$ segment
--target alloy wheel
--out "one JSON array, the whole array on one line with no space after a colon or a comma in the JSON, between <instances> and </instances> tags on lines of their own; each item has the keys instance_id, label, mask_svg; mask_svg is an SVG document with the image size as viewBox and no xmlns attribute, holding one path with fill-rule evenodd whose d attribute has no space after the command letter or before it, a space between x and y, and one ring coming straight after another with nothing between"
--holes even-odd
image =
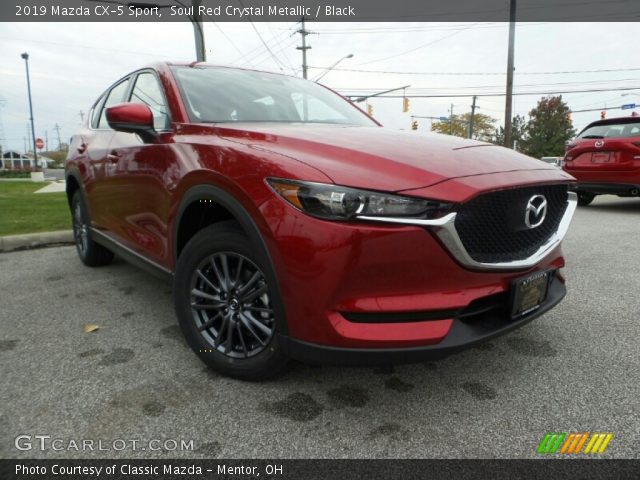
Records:
<instances>
[{"instance_id":1,"label":"alloy wheel","mask_svg":"<svg viewBox=\"0 0 640 480\"><path fill-rule=\"evenodd\" d=\"M197 328L203 337L212 348L231 358L249 358L262 352L269 343L274 334L275 322L273 310L269 296L268 287L264 274L251 260L240 254L232 252L218 252L203 260L193 274L190 287L190 297L192 314Z\"/></svg>"}]
</instances>

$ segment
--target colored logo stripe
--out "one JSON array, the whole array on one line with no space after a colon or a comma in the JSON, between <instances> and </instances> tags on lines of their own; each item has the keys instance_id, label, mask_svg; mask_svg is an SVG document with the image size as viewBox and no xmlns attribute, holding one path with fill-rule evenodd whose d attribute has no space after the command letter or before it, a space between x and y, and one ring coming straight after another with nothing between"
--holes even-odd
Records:
<instances>
[{"instance_id":1,"label":"colored logo stripe","mask_svg":"<svg viewBox=\"0 0 640 480\"><path fill-rule=\"evenodd\" d=\"M559 453L564 454L576 454L580 452L589 435L588 433L573 433L568 436Z\"/></svg>"},{"instance_id":2,"label":"colored logo stripe","mask_svg":"<svg viewBox=\"0 0 640 480\"><path fill-rule=\"evenodd\" d=\"M613 437L613 433L595 433L591 434L587 432L573 433L568 434L555 432L551 432L544 435L536 450L538 454L553 454L557 453L564 454L579 454L585 446L583 454L599 454L603 453Z\"/></svg>"},{"instance_id":3,"label":"colored logo stripe","mask_svg":"<svg viewBox=\"0 0 640 480\"><path fill-rule=\"evenodd\" d=\"M560 445L566 434L564 433L547 433L543 438L538 447L537 453L552 454L556 452Z\"/></svg>"},{"instance_id":4,"label":"colored logo stripe","mask_svg":"<svg viewBox=\"0 0 640 480\"><path fill-rule=\"evenodd\" d=\"M590 454L603 453L614 434L610 433L604 433L596 434L594 433L588 443L584 451L585 454Z\"/></svg>"}]
</instances>

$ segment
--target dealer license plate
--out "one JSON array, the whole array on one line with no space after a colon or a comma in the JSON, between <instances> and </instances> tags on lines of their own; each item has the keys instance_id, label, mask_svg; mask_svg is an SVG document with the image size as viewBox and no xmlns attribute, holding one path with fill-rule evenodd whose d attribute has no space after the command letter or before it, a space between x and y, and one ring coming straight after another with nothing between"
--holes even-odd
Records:
<instances>
[{"instance_id":1,"label":"dealer license plate","mask_svg":"<svg viewBox=\"0 0 640 480\"><path fill-rule=\"evenodd\" d=\"M546 298L551 276L551 270L545 270L536 272L527 276L515 280L512 284L512 296L511 294L512 307L511 314L513 318L521 317L539 308Z\"/></svg>"},{"instance_id":2,"label":"dealer license plate","mask_svg":"<svg viewBox=\"0 0 640 480\"><path fill-rule=\"evenodd\" d=\"M610 152L603 152L599 153L592 153L592 158L591 156L592 163L606 163L610 162Z\"/></svg>"}]
</instances>

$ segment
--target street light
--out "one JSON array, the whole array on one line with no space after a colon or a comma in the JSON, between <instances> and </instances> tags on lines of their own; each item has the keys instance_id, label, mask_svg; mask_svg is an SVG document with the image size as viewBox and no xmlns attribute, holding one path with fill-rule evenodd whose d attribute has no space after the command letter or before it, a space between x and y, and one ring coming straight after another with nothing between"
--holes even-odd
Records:
<instances>
[{"instance_id":1,"label":"street light","mask_svg":"<svg viewBox=\"0 0 640 480\"><path fill-rule=\"evenodd\" d=\"M332 65L317 77L316 77L314 81L317 82L332 70L341 62L346 59L350 59L354 56L353 54L349 54L341 58Z\"/></svg>"},{"instance_id":2,"label":"street light","mask_svg":"<svg viewBox=\"0 0 640 480\"><path fill-rule=\"evenodd\" d=\"M38 170L38 162L36 144L34 122L33 115L32 100L30 82L29 67L28 60L29 56L26 52L21 54L21 58L25 60L27 83L30 117L31 131L33 148L35 169Z\"/></svg>"}]
</instances>

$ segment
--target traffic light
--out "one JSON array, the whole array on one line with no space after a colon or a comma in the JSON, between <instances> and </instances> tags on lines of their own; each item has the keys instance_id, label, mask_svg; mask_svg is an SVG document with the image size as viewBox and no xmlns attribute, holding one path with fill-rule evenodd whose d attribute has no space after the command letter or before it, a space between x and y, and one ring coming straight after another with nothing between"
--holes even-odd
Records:
<instances>
[{"instance_id":1,"label":"traffic light","mask_svg":"<svg viewBox=\"0 0 640 480\"><path fill-rule=\"evenodd\" d=\"M367 104L367 112L369 116L373 116L373 106L371 104Z\"/></svg>"},{"instance_id":2,"label":"traffic light","mask_svg":"<svg viewBox=\"0 0 640 480\"><path fill-rule=\"evenodd\" d=\"M403 112L408 112L409 110L409 98L407 97L403 97Z\"/></svg>"},{"instance_id":3,"label":"traffic light","mask_svg":"<svg viewBox=\"0 0 640 480\"><path fill-rule=\"evenodd\" d=\"M605 119L606 117L606 111L601 111L600 116L601 119Z\"/></svg>"},{"instance_id":4,"label":"traffic light","mask_svg":"<svg viewBox=\"0 0 640 480\"><path fill-rule=\"evenodd\" d=\"M415 119L414 121L412 121L411 129L413 130L417 130L418 128L418 123Z\"/></svg>"}]
</instances>

